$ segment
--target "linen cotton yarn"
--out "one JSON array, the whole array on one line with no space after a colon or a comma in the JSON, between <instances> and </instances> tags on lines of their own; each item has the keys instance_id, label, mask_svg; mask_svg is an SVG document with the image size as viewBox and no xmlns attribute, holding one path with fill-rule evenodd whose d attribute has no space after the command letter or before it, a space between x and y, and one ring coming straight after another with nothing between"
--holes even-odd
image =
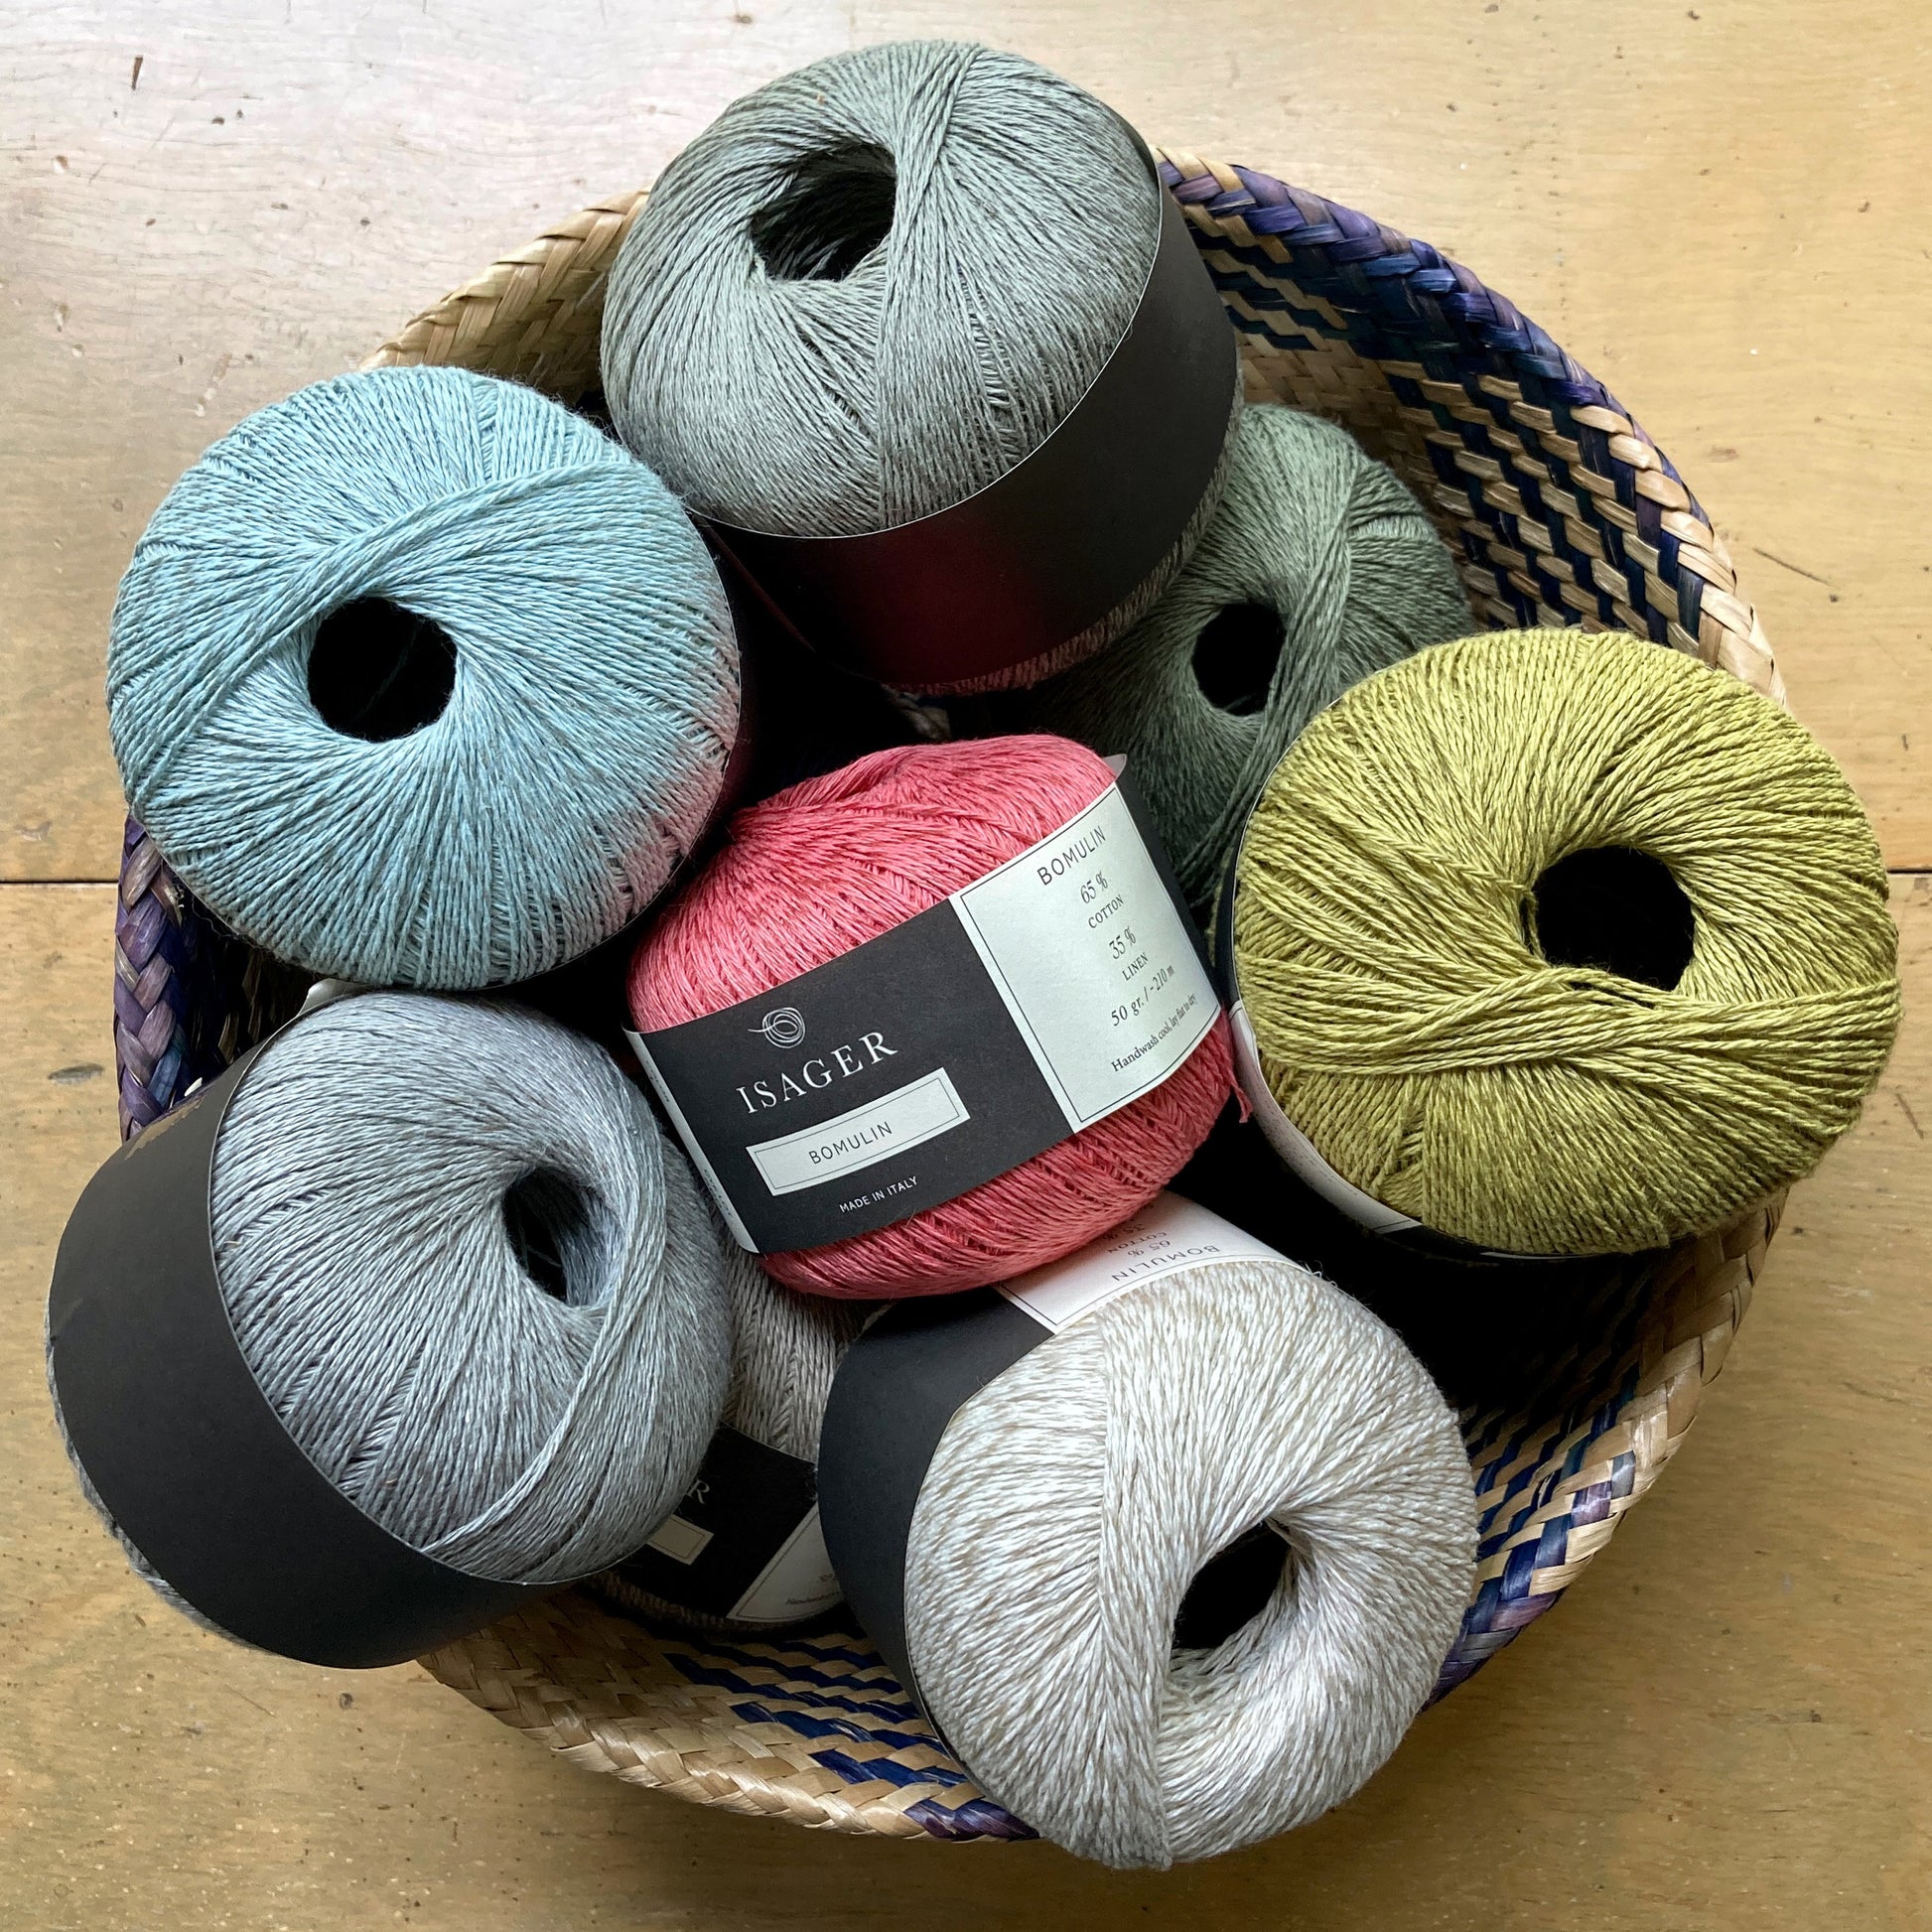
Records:
<instances>
[{"instance_id":1,"label":"linen cotton yarn","mask_svg":"<svg viewBox=\"0 0 1932 1932\"><path fill-rule=\"evenodd\" d=\"M877 1311L876 1304L801 1295L778 1287L734 1244L731 1293L732 1347L731 1374L722 1420L750 1438L787 1454L815 1462L823 1418L837 1364Z\"/></svg>"},{"instance_id":2,"label":"linen cotton yarn","mask_svg":"<svg viewBox=\"0 0 1932 1932\"><path fill-rule=\"evenodd\" d=\"M1829 755L1778 706L1695 658L1625 635L1537 630L1476 636L1425 651L1359 684L1312 724L1269 777L1240 850L1233 915L1234 960L1267 1088L1331 1169L1381 1203L1479 1247L1531 1253L1630 1253L1718 1227L1807 1173L1855 1118L1883 1065L1899 1023L1896 945L1882 857L1861 804Z\"/></svg>"},{"instance_id":3,"label":"linen cotton yarn","mask_svg":"<svg viewBox=\"0 0 1932 1932\"><path fill-rule=\"evenodd\" d=\"M271 1408L302 1450L357 1508L407 1545L470 1575L530 1583L565 1582L636 1549L685 1490L717 1423L728 1371L725 1241L680 1151L665 1142L646 1103L604 1051L529 1012L395 992L345 998L293 1024L243 1076L215 1142L210 1197L215 1270L239 1347ZM136 1571L184 1606L123 1536Z\"/></svg>"},{"instance_id":4,"label":"linen cotton yarn","mask_svg":"<svg viewBox=\"0 0 1932 1932\"><path fill-rule=\"evenodd\" d=\"M736 814L723 846L641 939L631 967L629 1003L636 1028L647 1033L708 1015L797 977L932 906L1064 825L1115 782L1099 757L1062 739L1031 737L885 750ZM1151 1199L1206 1136L1232 1087L1226 1024L1221 1020L1164 1084L996 1178L897 1223L813 1248L762 1255L759 1264L788 1287L824 1295L888 1298L979 1287L1062 1256L1104 1232Z\"/></svg>"},{"instance_id":5,"label":"linen cotton yarn","mask_svg":"<svg viewBox=\"0 0 1932 1932\"><path fill-rule=\"evenodd\" d=\"M1000 480L1044 441L1079 401L1119 345L1139 305L1160 229L1160 196L1134 138L1110 108L1056 75L1016 56L965 43L913 40L825 58L735 101L665 169L611 271L602 345L605 391L621 436L702 515L744 528L797 536L843 536L895 528L950 507ZM1116 637L1156 597L1211 512L1213 494L1135 597L1087 631L1033 662L952 688L1029 682ZM1077 179L1083 206L1109 225L1104 248L1068 250L1049 243L1040 223Z\"/></svg>"},{"instance_id":6,"label":"linen cotton yarn","mask_svg":"<svg viewBox=\"0 0 1932 1932\"><path fill-rule=\"evenodd\" d=\"M732 1371L721 1420L723 1425L785 1454L816 1463L820 1431L834 1375L846 1351L876 1311L876 1304L795 1294L773 1283L748 1255L727 1240ZM755 1632L775 1627L697 1611L645 1591L619 1570L595 1580L598 1592L628 1609L714 1632Z\"/></svg>"},{"instance_id":7,"label":"linen cotton yarn","mask_svg":"<svg viewBox=\"0 0 1932 1932\"><path fill-rule=\"evenodd\" d=\"M216 913L266 950L329 976L438 988L480 987L523 979L583 953L642 911L697 841L717 800L739 718L738 652L719 577L697 532L666 488L613 440L536 391L447 367L353 373L310 387L247 418L179 480L138 543L115 606L108 665L109 728L131 806L183 879Z\"/></svg>"},{"instance_id":8,"label":"linen cotton yarn","mask_svg":"<svg viewBox=\"0 0 1932 1932\"><path fill-rule=\"evenodd\" d=\"M1358 680L1419 648L1466 634L1471 611L1448 550L1407 485L1335 424L1280 405L1250 403L1238 427L1224 492L1197 548L1151 612L1117 645L1032 690L992 701L997 727L1057 732L1107 755L1123 753L1191 905L1203 916L1212 904L1250 807L1270 769L1311 717Z\"/></svg>"},{"instance_id":9,"label":"linen cotton yarn","mask_svg":"<svg viewBox=\"0 0 1932 1932\"><path fill-rule=\"evenodd\" d=\"M1475 1544L1474 1490L1455 1420L1418 1360L1361 1306L1292 1261L1209 1261L1125 1292L1031 1351L959 1408L945 1429L914 1509L906 1568L907 1640L922 1702L983 1790L1066 1850L1117 1866L1157 1866L1209 1857L1307 1822L1351 1795L1387 1757L1431 1693L1469 1599ZM1175 1619L1199 1569L1260 1523L1275 1526L1289 1551L1280 1579L1252 1617L1210 1647L1178 1648Z\"/></svg>"}]
</instances>

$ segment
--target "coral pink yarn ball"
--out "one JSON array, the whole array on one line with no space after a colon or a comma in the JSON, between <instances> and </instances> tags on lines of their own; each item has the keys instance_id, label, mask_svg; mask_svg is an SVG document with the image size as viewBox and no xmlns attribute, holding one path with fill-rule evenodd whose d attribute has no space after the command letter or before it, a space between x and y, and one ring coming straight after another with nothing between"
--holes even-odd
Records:
<instances>
[{"instance_id":1,"label":"coral pink yarn ball","mask_svg":"<svg viewBox=\"0 0 1932 1932\"><path fill-rule=\"evenodd\" d=\"M1092 752L1058 737L1027 736L882 751L777 794L735 817L728 842L639 944L630 968L629 1003L635 1024L645 1032L683 1023L767 992L928 908L1062 826L1113 783L1112 770ZM1176 1173L1207 1135L1232 1088L1226 1022L1222 1021L1163 1085L995 1179L900 1222L822 1246L760 1257L769 1273L792 1288L830 1296L897 1297L960 1291L993 1283L1070 1253L1134 1213Z\"/></svg>"}]
</instances>

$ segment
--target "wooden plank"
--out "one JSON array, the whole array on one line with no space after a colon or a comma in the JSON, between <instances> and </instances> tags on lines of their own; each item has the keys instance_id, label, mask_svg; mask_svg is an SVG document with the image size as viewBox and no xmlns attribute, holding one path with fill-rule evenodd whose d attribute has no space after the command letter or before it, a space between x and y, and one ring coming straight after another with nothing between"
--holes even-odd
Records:
<instances>
[{"instance_id":1,"label":"wooden plank","mask_svg":"<svg viewBox=\"0 0 1932 1932\"><path fill-rule=\"evenodd\" d=\"M1918 219L1932 75L1917 8L1882 0L1850 31L1826 0L1460 1L1430 13L1385 0L1301 18L1254 0L1183 18L1139 0L655 1L650 8L459 9L392 0L346 10L52 0L0 28L0 880L107 877L120 813L98 694L105 621L127 548L174 474L246 409L352 362L413 309L573 204L650 176L731 93L831 47L913 32L971 33L1026 50L1100 90L1157 138L1279 171L1443 244L1507 291L1625 398L1711 510L1779 649L1796 704L1865 790L1895 866L1932 867L1922 504L1932 478L1932 256ZM1922 1280L1932 1201L1923 1132L1932 1117L1932 880L1899 881L1913 1019L1867 1122L1798 1196L1756 1304L1683 1455L1563 1607L1418 1728L1387 1771L1339 1815L1277 1845L1167 1877L1103 1874L1045 1848L897 1849L747 1823L570 1770L410 1669L350 1678L241 1653L174 1618L137 1585L78 1499L51 1429L40 1371L41 1301L62 1216L112 1136L109 892L0 886L0 1202L11 1237L0 1263L0 1876L13 1922L38 1927L623 1924L668 1927L1166 1923L1402 1928L1475 1923L1740 1928L1924 1925L1932 1872L1922 1500L1932 1469L1932 1349Z\"/></svg>"},{"instance_id":2,"label":"wooden plank","mask_svg":"<svg viewBox=\"0 0 1932 1932\"><path fill-rule=\"evenodd\" d=\"M114 1140L107 1029L113 896L106 888L0 887L0 1205L11 1237L0 1259L0 1862L12 1923L58 1932L140 1926L360 1928L403 1923L490 1932L554 1925L1041 1928L1138 1922L1217 1927L1415 1928L1487 1924L1815 1932L1820 1926L1920 1927L1932 1888L1932 1677L1921 1520L1932 1467L1932 1315L1923 1277L1932 1213L1932 877L1897 882L1907 960L1907 1036L1863 1125L1797 1194L1751 1313L1682 1454L1561 1608L1418 1726L1390 1766L1339 1814L1264 1848L1169 1875L1110 1875L1043 1847L911 1847L845 1841L716 1814L569 1768L410 1668L367 1674L318 1672L235 1649L170 1613L137 1583L79 1499L52 1430L41 1374L41 1303L61 1222L87 1172Z\"/></svg>"},{"instance_id":3,"label":"wooden plank","mask_svg":"<svg viewBox=\"0 0 1932 1932\"><path fill-rule=\"evenodd\" d=\"M1779 650L1797 708L1842 759L1868 799L1894 866L1932 866L1932 653L1918 510L1932 484L1932 253L1918 216L1932 82L1919 8L1898 0L1862 10L1856 33L1829 0L1629 1L1465 0L1423 14L1403 0L1368 0L1302 19L1255 0L1184 18L1143 0L654 0L654 5L437 10L417 0L291 12L280 0L236 0L215 19L191 0L53 0L13 20L0 95L0 247L8 264L0 328L0 689L8 693L7 757L0 760L0 879L102 878L114 865L120 806L98 687L112 591L133 539L174 475L245 410L355 361L416 308L577 203L648 178L730 95L812 55L854 42L936 30L1016 45L1098 89L1159 139L1282 172L1449 248L1522 304L1634 408L1712 511Z\"/></svg>"}]
</instances>

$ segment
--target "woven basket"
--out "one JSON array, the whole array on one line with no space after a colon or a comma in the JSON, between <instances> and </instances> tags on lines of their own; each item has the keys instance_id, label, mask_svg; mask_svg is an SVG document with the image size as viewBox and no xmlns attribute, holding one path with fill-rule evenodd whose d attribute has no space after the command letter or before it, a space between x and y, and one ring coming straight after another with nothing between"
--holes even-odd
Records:
<instances>
[{"instance_id":1,"label":"woven basket","mask_svg":"<svg viewBox=\"0 0 1932 1932\"><path fill-rule=\"evenodd\" d=\"M1429 246L1272 177L1169 151L1161 163L1239 334L1249 392L1336 419L1413 486L1456 554L1477 618L1495 627L1568 624L1630 630L1724 667L1782 702L1770 649L1720 541L1675 470L1607 391L1502 297ZM862 1637L848 1626L767 1643L698 1639L627 1620L579 1588L423 1660L443 1683L581 1765L707 1804L851 1833L953 1839L1031 1836L1026 1825L980 1794ZM1476 1334L1492 1373L1458 1380L1432 1361L1462 1411L1482 1533L1471 1602L1437 1695L1456 1687L1558 1599L1676 1450L1744 1311L1776 1218L1775 1204L1721 1232L1599 1270L1565 1306L1565 1342L1523 1353ZM292 1010L301 983L220 929L182 887L137 825L129 825L117 917L116 1036L124 1133L134 1134ZM595 386L605 279L642 193L589 207L410 322L370 363L454 363L530 383L574 404ZM1055 208L1041 230L1060 245L1107 246Z\"/></svg>"}]
</instances>

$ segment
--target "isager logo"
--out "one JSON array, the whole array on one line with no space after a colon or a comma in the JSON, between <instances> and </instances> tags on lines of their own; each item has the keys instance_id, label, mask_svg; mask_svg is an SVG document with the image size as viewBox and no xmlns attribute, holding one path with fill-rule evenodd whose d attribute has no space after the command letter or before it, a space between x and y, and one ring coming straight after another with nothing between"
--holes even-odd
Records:
<instances>
[{"instance_id":1,"label":"isager logo","mask_svg":"<svg viewBox=\"0 0 1932 1932\"><path fill-rule=\"evenodd\" d=\"M770 1011L763 1015L759 1025L749 1031L761 1034L769 1044L786 1049L800 1044L805 1036L805 1024L802 1016L796 1008L785 1007Z\"/></svg>"}]
</instances>

